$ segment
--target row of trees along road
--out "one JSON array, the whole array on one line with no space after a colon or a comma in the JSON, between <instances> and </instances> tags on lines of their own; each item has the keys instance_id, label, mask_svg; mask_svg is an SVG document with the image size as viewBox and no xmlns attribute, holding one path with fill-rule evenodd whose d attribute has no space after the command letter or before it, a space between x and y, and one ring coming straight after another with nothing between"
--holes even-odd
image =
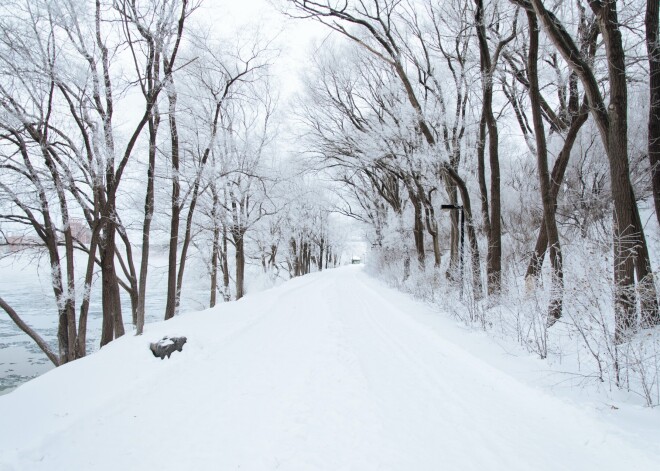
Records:
<instances>
[{"instance_id":1,"label":"row of trees along road","mask_svg":"<svg viewBox=\"0 0 660 471\"><path fill-rule=\"evenodd\" d=\"M121 297L129 297L131 321L138 335L144 331L147 285L154 235L167 235L167 295L164 319L174 316L179 308L186 266L193 249L207 264L211 281L209 305L242 297L245 292L245 266L253 258L268 276L276 277L280 271L295 276L308 272L313 261L320 270L337 263L334 248L340 249L337 236L330 230L327 210L298 178L281 170L276 154L276 95L270 82L270 68L279 51L249 28L227 41L195 21L201 6L197 0L43 0L33 1L13 0L2 4L0 15L0 215L3 243L47 257L58 314L57 351L21 318L21 313L0 296L0 306L39 346L56 366L86 356L89 309L96 278L100 274L102 315L101 346L126 333ZM321 223L302 228L291 211L302 206Z\"/></svg>"},{"instance_id":2,"label":"row of trees along road","mask_svg":"<svg viewBox=\"0 0 660 471\"><path fill-rule=\"evenodd\" d=\"M331 34L311 56L296 114L302 128L306 165L331 177L339 211L369 225L372 244L382 258L401 264L403 280L418 272L438 273L443 265L443 207L449 207L449 259L445 273L451 283L470 286L473 300L497 303L508 261L525 253L527 285L540 290L545 261L550 265L546 326L552 326L565 312L564 292L569 275L564 243L577 232L583 238L608 225L615 343L623 343L637 330L660 324L654 276L638 201L652 200L660 224L660 59L657 0L631 0L624 10L616 0L446 0L280 0L283 14L301 21L316 21ZM336 264L341 242L330 226L329 205L314 186L281 163L274 143L279 119L270 73L277 51L257 34L243 34L226 41L194 21L201 7L195 0L13 0L1 6L0 67L0 215L4 240L9 245L16 230L48 260L59 319L57 353L0 297L0 305L57 365L84 356L92 285L100 272L103 319L101 346L124 334L121 295L129 297L136 333L143 333L152 237L165 231L167 242L167 301L164 317L171 318L179 308L187 262L194 251L207 263L211 287L209 304L239 298L245 292L245 267L250 261L267 273L295 276ZM464 216L467 256L463 267L461 220ZM81 238L78 221L82 221L91 236ZM75 264L83 264L83 280L76 279ZM166 217L165 228L151 226Z\"/></svg>"},{"instance_id":3,"label":"row of trees along road","mask_svg":"<svg viewBox=\"0 0 660 471\"><path fill-rule=\"evenodd\" d=\"M529 155L535 156L536 199L541 205L541 217L536 220L538 239L529 256L527 279L530 287L539 282L544 260L549 259L552 270L547 325L552 326L562 315L565 277L558 219L566 224L575 216L557 213L571 203L559 204L560 188L566 187L571 155L582 152L573 145L588 138L583 129L601 141L590 140L607 162L609 181L605 196L611 204L615 330L616 343L624 342L637 328L657 325L660 321L650 257L637 203L652 194L660 217L657 162L660 143L658 61L658 0L627 2L624 13L616 0L582 0L554 2L539 0L452 0L446 1L352 0L289 0L283 10L292 18L317 21L342 40L326 41L319 49L299 114L307 126L308 142L318 161L343 186L346 212L372 225L374 246L385 252L406 246L407 224L403 210L410 208L414 249L419 270L426 270L425 234L431 238L435 267L441 265L437 219L438 199L463 208L471 263L468 270L476 300L486 294L494 302L502 289L504 221L511 217L502 211L508 192L502 188L502 154L516 147L501 144L501 130L521 136ZM459 262L458 210L451 213L449 278L457 278ZM628 141L631 112L638 127L649 129L643 144ZM485 246L485 294L482 287L480 246ZM592 193L603 192L603 178L593 175ZM631 89L644 105L631 110L628 99ZM410 259L403 249L404 278L410 274ZM383 237L388 227L394 240L386 242ZM582 186L588 185L584 173L579 173Z\"/></svg>"}]
</instances>

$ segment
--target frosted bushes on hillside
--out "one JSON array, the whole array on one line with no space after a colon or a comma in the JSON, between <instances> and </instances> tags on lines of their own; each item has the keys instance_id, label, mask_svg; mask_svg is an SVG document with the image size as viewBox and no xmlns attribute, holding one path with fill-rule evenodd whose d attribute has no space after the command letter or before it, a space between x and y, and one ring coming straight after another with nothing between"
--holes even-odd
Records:
<instances>
[{"instance_id":1,"label":"frosted bushes on hillside","mask_svg":"<svg viewBox=\"0 0 660 471\"><path fill-rule=\"evenodd\" d=\"M367 267L367 271L385 281L390 286L403 290L404 276L404 271L405 259L410 257L402 250L398 250L391 248L382 247L377 249L373 249L368 260Z\"/></svg>"},{"instance_id":2,"label":"frosted bushes on hillside","mask_svg":"<svg viewBox=\"0 0 660 471\"><path fill-rule=\"evenodd\" d=\"M394 286L438 307L471 328L487 331L492 336L515 341L527 351L547 361L550 369L561 371L559 382L601 384L611 390L622 389L640 397L647 406L660 405L660 329L638 329L624 342L616 342L612 299L614 294L607 246L594 243L567 247L567 287L564 298L564 316L549 329L547 322L547 309L551 284L546 272L533 290L524 280L524 260L510 264L504 274L502 294L497 301L475 300L470 283L464 282L462 293L451 280L444 276L444 271L428 268L424 271L419 270L414 263L407 278L403 278L404 252L390 249L378 251L370 256L370 271Z\"/></svg>"},{"instance_id":3,"label":"frosted bushes on hillside","mask_svg":"<svg viewBox=\"0 0 660 471\"><path fill-rule=\"evenodd\" d=\"M568 334L574 334L576 338L576 359L580 370L593 375L600 381L615 385L619 384L617 371L619 367L617 356L617 347L614 341L614 325L611 304L612 294L612 287L605 283L601 277L602 273L594 273L590 280L583 277L577 280L566 293L571 302L567 304L565 324L569 327Z\"/></svg>"},{"instance_id":4,"label":"frosted bushes on hillside","mask_svg":"<svg viewBox=\"0 0 660 471\"><path fill-rule=\"evenodd\" d=\"M627 344L627 348L620 352L623 362L626 366L623 378L627 382L631 377L635 387L630 389L641 395L649 406L660 404L660 332L657 328L652 330L642 332L636 336Z\"/></svg>"},{"instance_id":5,"label":"frosted bushes on hillside","mask_svg":"<svg viewBox=\"0 0 660 471\"><path fill-rule=\"evenodd\" d=\"M614 315L612 311L613 288L611 272L603 262L605 257L584 257L572 255L583 265L581 271L573 269L569 271L571 279L567 286L564 299L564 315L557 324L548 329L544 321L546 301L549 295L547 288L548 283L531 293L526 293L510 279L508 298L512 314L519 323L515 330L517 341L528 350L569 372L579 381L590 380L602 383L611 389L618 388L629 391L643 398L646 405L651 406L660 404L660 396L657 389L657 381L660 370L660 338L655 330L642 330L630 333L630 337L624 342L617 342L615 336ZM507 322L507 315L501 318Z\"/></svg>"},{"instance_id":6,"label":"frosted bushes on hillside","mask_svg":"<svg viewBox=\"0 0 660 471\"><path fill-rule=\"evenodd\" d=\"M543 360L549 355L555 353L548 340L547 308L550 295L546 290L537 290L527 291L527 285L518 277L512 277L509 272L504 281L506 295L502 297L501 303L492 307L486 311L490 326L503 338L513 338L529 352L533 353ZM510 296L511 292L519 294L518 296Z\"/></svg>"},{"instance_id":7,"label":"frosted bushes on hillside","mask_svg":"<svg viewBox=\"0 0 660 471\"><path fill-rule=\"evenodd\" d=\"M571 246L573 265L570 271L575 278L571 280L570 287L566 292L566 306L564 323L565 335L571 339L577 347L575 352L579 370L586 375L592 376L602 383L629 391L643 398L648 406L660 404L660 395L658 389L658 378L660 371L660 337L657 329L645 329L644 320L638 317L632 321L633 327L628 330L624 339L617 339L613 311L614 287L611 281L613 276L609 266L610 248L605 244L596 243ZM635 311L640 312L640 303L651 302L643 292L638 292L638 304ZM629 299L635 299L634 293L630 294ZM568 351L567 347L561 346L562 351Z\"/></svg>"}]
</instances>

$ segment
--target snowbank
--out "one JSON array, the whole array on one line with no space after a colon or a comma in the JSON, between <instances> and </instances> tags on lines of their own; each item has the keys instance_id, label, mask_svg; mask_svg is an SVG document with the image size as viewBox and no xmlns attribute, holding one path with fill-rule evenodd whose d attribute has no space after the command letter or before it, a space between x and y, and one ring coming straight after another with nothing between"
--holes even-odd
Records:
<instances>
[{"instance_id":1,"label":"snowbank","mask_svg":"<svg viewBox=\"0 0 660 471\"><path fill-rule=\"evenodd\" d=\"M393 470L501 470L616 469L655 470L660 462L660 422L655 410L645 409L638 421L627 411L623 420L611 419L612 412L555 397L526 377L528 360L509 358L486 339L463 331L455 323L368 277L357 265L294 279L279 287L201 312L187 314L150 326L144 337L123 337L90 356L50 372L0 398L0 470L180 470L184 469ZM167 335L185 335L188 341L182 350L163 361L153 357L148 344Z\"/></svg>"}]
</instances>

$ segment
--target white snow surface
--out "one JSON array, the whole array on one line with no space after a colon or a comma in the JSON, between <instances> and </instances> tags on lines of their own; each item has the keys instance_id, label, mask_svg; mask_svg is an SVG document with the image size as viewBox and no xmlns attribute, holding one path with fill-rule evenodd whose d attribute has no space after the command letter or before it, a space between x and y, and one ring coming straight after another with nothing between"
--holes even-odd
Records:
<instances>
[{"instance_id":1,"label":"white snow surface","mask_svg":"<svg viewBox=\"0 0 660 471\"><path fill-rule=\"evenodd\" d=\"M471 336L449 320L430 328L424 321L442 315L369 277L360 266L352 266L300 277L276 288L204 311L185 314L166 322L149 325L143 337L124 336L87 358L53 370L0 398L0 470L355 470L600 470L660 470L659 422L646 427L625 426L593 407L557 396L496 366L503 361L479 356L490 349L472 348L475 341L461 342ZM181 351L162 361L151 354L148 345L166 335L185 335L189 340ZM527 359L510 358L514 365Z\"/></svg>"}]
</instances>

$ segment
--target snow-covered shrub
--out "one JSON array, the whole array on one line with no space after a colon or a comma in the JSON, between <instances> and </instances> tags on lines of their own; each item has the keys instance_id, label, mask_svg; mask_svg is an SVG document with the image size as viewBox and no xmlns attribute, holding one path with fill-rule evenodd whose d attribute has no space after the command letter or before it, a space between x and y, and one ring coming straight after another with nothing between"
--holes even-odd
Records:
<instances>
[{"instance_id":1,"label":"snow-covered shrub","mask_svg":"<svg viewBox=\"0 0 660 471\"><path fill-rule=\"evenodd\" d=\"M543 275L535 284L525 280L526 256L510 257L503 275L502 292L498 297L482 298L476 297L469 276L464 276L462 287L444 275L449 260L444 260L441 268L433 268L430 258L424 270L420 269L413 250L390 247L372 251L367 267L370 272L392 286L417 298L437 305L439 309L466 325L505 340L514 340L526 351L546 360L550 369L561 369L561 381L568 381L574 384L600 384L611 390L622 389L640 397L648 407L660 404L660 329L646 329L633 333L624 343L615 339L611 258L611 247L605 241L609 236L600 224L596 232L574 244L568 243L564 245L565 290L563 300L563 316L549 328L547 315L552 285L549 266L544 266Z\"/></svg>"}]
</instances>

